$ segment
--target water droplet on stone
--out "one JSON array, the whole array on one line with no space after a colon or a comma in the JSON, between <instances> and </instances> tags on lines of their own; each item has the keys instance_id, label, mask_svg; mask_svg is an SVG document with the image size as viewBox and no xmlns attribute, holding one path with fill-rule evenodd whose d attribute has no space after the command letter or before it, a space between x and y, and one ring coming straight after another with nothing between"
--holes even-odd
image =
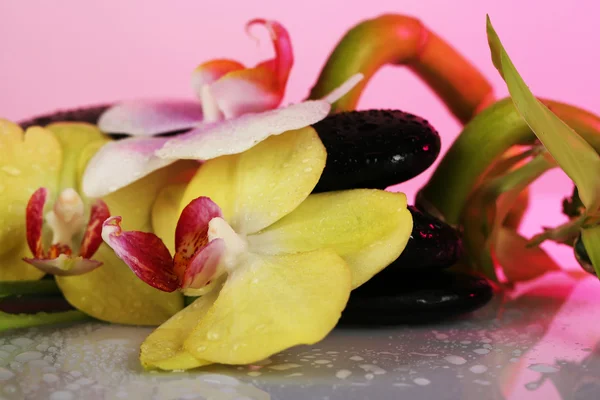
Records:
<instances>
[{"instance_id":1,"label":"water droplet on stone","mask_svg":"<svg viewBox=\"0 0 600 400\"><path fill-rule=\"evenodd\" d=\"M207 334L207 339L213 341L218 340L220 336L218 332L210 331Z\"/></svg>"},{"instance_id":2,"label":"water droplet on stone","mask_svg":"<svg viewBox=\"0 0 600 400\"><path fill-rule=\"evenodd\" d=\"M195 349L199 352L204 352L206 350L206 346L200 346Z\"/></svg>"}]
</instances>

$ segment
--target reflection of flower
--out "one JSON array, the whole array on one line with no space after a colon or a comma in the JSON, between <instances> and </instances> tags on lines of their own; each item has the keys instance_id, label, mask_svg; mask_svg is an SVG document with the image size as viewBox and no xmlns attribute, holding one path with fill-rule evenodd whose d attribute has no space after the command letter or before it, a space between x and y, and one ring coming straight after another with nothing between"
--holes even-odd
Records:
<instances>
[{"instance_id":1,"label":"reflection of flower","mask_svg":"<svg viewBox=\"0 0 600 400\"><path fill-rule=\"evenodd\" d=\"M103 238L141 279L158 288L170 291L180 289L189 294L203 288L205 294L157 329L142 345L141 361L147 367L170 369L187 369L211 363L239 364L255 362L291 346L318 342L335 326L352 288L359 286L398 257L406 244L412 228L412 220L403 194L374 190L356 190L310 195L325 166L326 152L315 130L308 127L270 137L245 152L212 159L204 163L189 184L170 196L179 199L179 206L172 210L165 208L153 210L158 215L170 214L172 220L154 224L156 234L121 230L119 216L104 222ZM170 253L169 248L174 248L174 258ZM174 245L167 239L175 237ZM171 221L179 219L176 227Z\"/></svg>"},{"instance_id":2,"label":"reflection of flower","mask_svg":"<svg viewBox=\"0 0 600 400\"><path fill-rule=\"evenodd\" d=\"M90 198L102 197L181 159L206 160L220 156L242 152L268 137L316 123L328 115L331 105L353 87L362 77L361 73L355 76L322 100L307 101L276 109L282 98L293 61L290 39L285 29L275 21L255 20L248 24L263 24L269 31L275 47L275 57L249 69L233 60L213 60L199 66L193 73L193 85L200 99L201 110L196 102L177 101L173 102L128 102L119 104L106 111L99 120L100 129L108 133L125 133L136 136L109 143L99 150L90 162L84 176L83 191ZM182 130L190 130L175 137L151 137L158 134L178 132Z\"/></svg>"},{"instance_id":3,"label":"reflection of flower","mask_svg":"<svg viewBox=\"0 0 600 400\"><path fill-rule=\"evenodd\" d=\"M88 204L88 199L79 195L81 177L88 161L95 151L109 140L93 125L82 123L56 123L43 127L32 127L25 132L15 124L0 119L0 171L7 172L1 181L3 189L0 193L0 281L38 280L46 273L53 274L60 291L71 305L87 314L99 319L117 323L158 325L183 307L182 295L164 293L142 284L101 240L102 222L109 217L109 209L127 217L129 225L135 229L147 229L150 225L150 211L157 193L165 184L173 181L183 170L196 169L195 163L180 162L135 184ZM52 322L53 316L41 315L27 315L28 325ZM46 202L51 209L43 215ZM74 317L81 318L77 312Z\"/></svg>"}]
</instances>

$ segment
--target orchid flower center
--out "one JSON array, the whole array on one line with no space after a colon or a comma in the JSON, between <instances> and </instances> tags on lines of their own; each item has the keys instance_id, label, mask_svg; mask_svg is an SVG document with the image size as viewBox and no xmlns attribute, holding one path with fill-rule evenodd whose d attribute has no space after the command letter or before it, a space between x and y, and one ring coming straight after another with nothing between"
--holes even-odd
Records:
<instances>
[{"instance_id":1,"label":"orchid flower center","mask_svg":"<svg viewBox=\"0 0 600 400\"><path fill-rule=\"evenodd\" d=\"M240 255L246 253L248 249L248 243L245 237L235 232L234 230L223 218L215 217L209 221L208 237L209 242L218 239L222 239L225 243L225 251L221 260L222 265L226 268L228 272L233 271L238 263L238 259Z\"/></svg>"},{"instance_id":2,"label":"orchid flower center","mask_svg":"<svg viewBox=\"0 0 600 400\"><path fill-rule=\"evenodd\" d=\"M84 227L86 222L84 218L84 204L82 199L76 191L71 188L67 188L60 193L51 211L46 214L46 220L53 233L52 244L63 244L71 247L73 236L81 232Z\"/></svg>"}]
</instances>

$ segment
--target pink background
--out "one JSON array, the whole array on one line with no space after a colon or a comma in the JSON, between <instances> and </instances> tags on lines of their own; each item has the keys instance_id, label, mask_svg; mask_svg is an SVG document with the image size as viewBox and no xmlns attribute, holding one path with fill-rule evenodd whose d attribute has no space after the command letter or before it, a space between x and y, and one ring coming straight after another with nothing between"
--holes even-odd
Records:
<instances>
[{"instance_id":1,"label":"pink background","mask_svg":"<svg viewBox=\"0 0 600 400\"><path fill-rule=\"evenodd\" d=\"M257 17L277 19L287 27L292 37L296 60L291 76L285 102L301 100L307 95L329 53L346 30L363 19L389 12L403 13L418 17L429 27L445 38L484 72L494 84L498 95L503 97L507 92L491 63L485 35L485 14L489 13L496 28L519 70L537 95L557 99L600 112L600 80L597 75L599 62L597 20L599 8L595 0L561 1L506 0L500 1L458 0L401 1L397 0L303 0L299 2L276 0L247 1L207 0L148 1L0 0L0 116L14 120L62 108L139 97L192 97L188 75L198 63L216 57L228 57L252 64L272 54L268 42L263 41L259 47L244 34L245 21ZM387 66L378 73L362 97L360 108L386 107L402 109L427 117L442 134L444 152L459 131L459 126L426 87L406 70ZM563 220L559 213L561 197L570 190L568 182L560 172L552 172L535 185L532 207L523 230L530 235L542 225L551 225ZM410 198L429 176L431 170L397 189L407 192ZM551 247L552 255L564 258L563 264L571 265L575 263L568 249Z\"/></svg>"}]
</instances>

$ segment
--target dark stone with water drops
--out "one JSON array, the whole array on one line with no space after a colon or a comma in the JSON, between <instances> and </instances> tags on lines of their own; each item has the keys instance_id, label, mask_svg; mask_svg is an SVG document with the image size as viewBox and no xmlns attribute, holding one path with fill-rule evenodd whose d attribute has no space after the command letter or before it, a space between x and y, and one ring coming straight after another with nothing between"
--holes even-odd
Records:
<instances>
[{"instance_id":1,"label":"dark stone with water drops","mask_svg":"<svg viewBox=\"0 0 600 400\"><path fill-rule=\"evenodd\" d=\"M441 321L462 315L474 311L487 303L494 296L492 287L486 278L462 273L443 270L434 272L421 270L405 270L402 274L398 273L392 282L387 275L379 274L363 285L353 291L340 321L340 326L366 326L389 325L409 323L428 323Z\"/></svg>"},{"instance_id":2,"label":"dark stone with water drops","mask_svg":"<svg viewBox=\"0 0 600 400\"><path fill-rule=\"evenodd\" d=\"M109 105L99 105L95 106L91 106L68 110L64 110L37 116L20 122L20 126L24 129L33 126L45 126L52 123L61 122L85 122L93 124L96 124L102 113L109 108Z\"/></svg>"},{"instance_id":3,"label":"dark stone with water drops","mask_svg":"<svg viewBox=\"0 0 600 400\"><path fill-rule=\"evenodd\" d=\"M435 217L419 210L413 206L408 206L413 218L413 230L405 248L400 257L379 274L389 275L392 280L394 272L398 269L446 268L455 264L461 258L463 251L463 246L461 237L458 231L449 225Z\"/></svg>"},{"instance_id":4,"label":"dark stone with water drops","mask_svg":"<svg viewBox=\"0 0 600 400\"><path fill-rule=\"evenodd\" d=\"M327 160L325 169L314 191L319 192L360 188L369 188L382 189L408 180L418 175L434 163L440 151L440 137L436 130L423 118L397 110L369 110L345 112L334 114L315 124L314 126L327 150Z\"/></svg>"}]
</instances>

